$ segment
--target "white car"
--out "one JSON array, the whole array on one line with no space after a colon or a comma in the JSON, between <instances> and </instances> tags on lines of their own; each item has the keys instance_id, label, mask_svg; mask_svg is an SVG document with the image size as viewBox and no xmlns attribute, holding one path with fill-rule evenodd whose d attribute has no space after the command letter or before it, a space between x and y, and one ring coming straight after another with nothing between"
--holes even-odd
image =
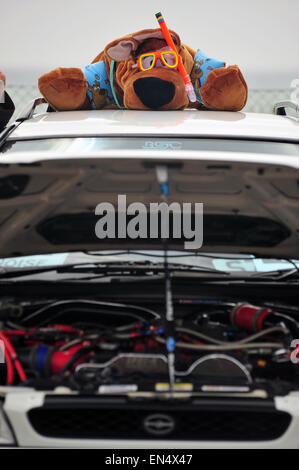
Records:
<instances>
[{"instance_id":1,"label":"white car","mask_svg":"<svg viewBox=\"0 0 299 470\"><path fill-rule=\"evenodd\" d=\"M132 111L86 111L33 114L33 107L0 135L0 357L0 446L40 447L137 448L299 448L299 265L299 124L297 118L289 116L203 111L154 112ZM150 204L162 204L170 209L159 220L156 236L146 229L151 221ZM192 235L197 236L198 246L185 248ZM288 103L276 107L283 115ZM196 207L203 209L196 220Z\"/></svg>"}]
</instances>

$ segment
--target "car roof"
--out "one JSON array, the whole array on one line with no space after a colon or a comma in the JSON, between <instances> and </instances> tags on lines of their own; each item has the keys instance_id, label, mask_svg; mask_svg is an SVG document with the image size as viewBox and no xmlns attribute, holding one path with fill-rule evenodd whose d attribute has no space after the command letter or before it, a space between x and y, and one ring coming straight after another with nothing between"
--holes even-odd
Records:
<instances>
[{"instance_id":1,"label":"car roof","mask_svg":"<svg viewBox=\"0 0 299 470\"><path fill-rule=\"evenodd\" d=\"M19 140L61 137L116 136L129 136L194 137L229 138L280 141L299 141L299 122L291 117L266 114L235 112L189 110L181 111L145 111L123 110L101 110L99 111L80 111L58 112L38 114L20 124L10 135L8 140Z\"/></svg>"}]
</instances>

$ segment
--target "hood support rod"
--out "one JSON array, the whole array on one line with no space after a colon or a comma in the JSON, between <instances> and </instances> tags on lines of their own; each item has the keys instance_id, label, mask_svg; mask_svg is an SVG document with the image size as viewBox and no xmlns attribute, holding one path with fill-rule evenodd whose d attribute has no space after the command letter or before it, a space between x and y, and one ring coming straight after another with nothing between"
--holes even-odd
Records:
<instances>
[{"instance_id":1,"label":"hood support rod","mask_svg":"<svg viewBox=\"0 0 299 470\"><path fill-rule=\"evenodd\" d=\"M168 248L167 239L163 239L164 253L164 264L165 286L165 327L164 329L166 341L168 363L169 383L170 391L172 394L175 390L175 324L173 302L171 278L168 263ZM156 168L156 175L159 188L159 194L163 202L166 202L169 191L168 174L168 167L165 165L158 165Z\"/></svg>"}]
</instances>

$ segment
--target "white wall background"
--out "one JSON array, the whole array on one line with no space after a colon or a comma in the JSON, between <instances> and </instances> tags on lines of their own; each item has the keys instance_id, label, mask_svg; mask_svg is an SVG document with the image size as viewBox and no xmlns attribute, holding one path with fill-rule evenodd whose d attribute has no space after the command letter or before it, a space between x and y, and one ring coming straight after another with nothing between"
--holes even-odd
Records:
<instances>
[{"instance_id":1,"label":"white wall background","mask_svg":"<svg viewBox=\"0 0 299 470\"><path fill-rule=\"evenodd\" d=\"M38 76L58 66L83 66L90 62L103 48L110 41L123 35L145 28L157 28L157 23L154 14L161 9L169 28L173 29L180 34L182 41L195 48L200 48L211 56L225 60L229 64L238 64L243 72L250 88L288 88L293 78L299 78L299 0L159 0L104 0L0 0L0 69L6 72L9 83L18 84L34 84Z\"/></svg>"}]
</instances>

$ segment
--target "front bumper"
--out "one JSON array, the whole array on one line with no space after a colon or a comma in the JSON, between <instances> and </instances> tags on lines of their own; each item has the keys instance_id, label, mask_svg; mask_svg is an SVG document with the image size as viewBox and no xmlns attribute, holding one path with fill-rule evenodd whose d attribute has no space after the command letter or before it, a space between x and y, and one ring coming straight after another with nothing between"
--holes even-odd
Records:
<instances>
[{"instance_id":1,"label":"front bumper","mask_svg":"<svg viewBox=\"0 0 299 470\"><path fill-rule=\"evenodd\" d=\"M219 432L216 439L191 438L187 434L187 438L165 436L142 438L128 436L120 438L113 437L104 438L103 434L98 438L89 438L82 420L82 436L80 436L80 430L76 432L66 432L65 410L69 408L74 414L75 419L74 430L80 423L80 414L84 409L94 409L96 413L107 408L118 408L121 414L121 408L128 413L128 407L133 410L137 408L144 410L145 406L152 413L163 413L176 415L179 409L190 409L190 406L180 400L169 406L167 401L146 403L140 407L137 402L132 402L126 405L126 397L84 397L76 395L59 395L33 391L19 391L13 390L6 394L3 410L14 432L19 447L43 447L125 449L176 449L241 448L265 448L269 449L280 448L299 448L299 393L293 393L283 397L276 397L273 402L268 400L236 399L218 399L202 398L192 403L193 410L199 413L203 410L221 414L225 408L240 415L245 410L249 407L248 416L259 412L282 415L290 417L281 435L277 438L263 439L260 434L258 439L253 440L227 439L220 440ZM44 425L43 429L36 425L36 420L32 419L32 412L37 410L49 410L49 415L56 412L57 420L57 433L55 437L55 425L53 428L53 415L49 423L49 430ZM59 422L59 410L64 413L64 423ZM60 434L63 425L65 437Z\"/></svg>"}]
</instances>

